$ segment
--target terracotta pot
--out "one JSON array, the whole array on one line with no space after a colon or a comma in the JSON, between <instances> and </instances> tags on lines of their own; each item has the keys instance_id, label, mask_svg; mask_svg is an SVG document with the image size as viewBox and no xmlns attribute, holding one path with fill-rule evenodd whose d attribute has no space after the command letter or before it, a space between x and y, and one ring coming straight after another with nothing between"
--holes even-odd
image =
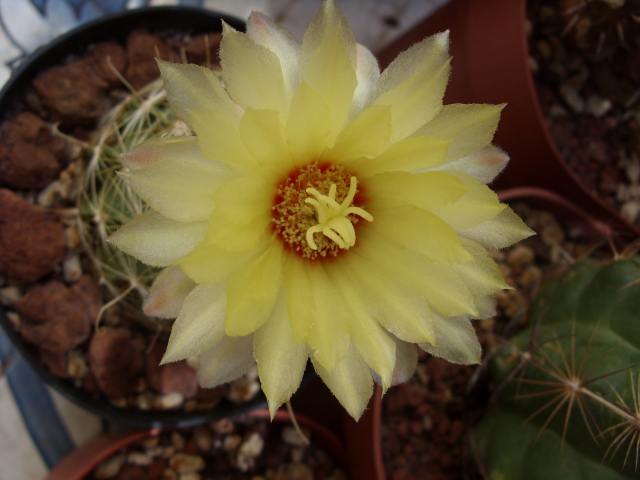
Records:
<instances>
[{"instance_id":1,"label":"terracotta pot","mask_svg":"<svg viewBox=\"0 0 640 480\"><path fill-rule=\"evenodd\" d=\"M125 11L89 22L64 35L33 53L15 72L0 93L0 122L16 115L17 103L27 95L35 96L29 90L32 81L39 73L53 66L63 64L67 58L82 54L91 43L110 40L123 44L130 33L143 27L152 32L188 32L192 34L221 31L221 19L240 30L244 30L244 23L237 19L208 10L186 7L153 7ZM111 421L134 428L181 426L185 427L212 419L232 416L266 406L266 400L261 392L254 398L240 406L225 400L213 409L186 412L181 410L147 410L119 408L101 397L75 387L72 381L66 381L55 375L42 363L37 349L24 341L6 316L4 307L0 304L0 322L7 335L25 359L44 381L66 397L87 410Z\"/></svg>"},{"instance_id":2,"label":"terracotta pot","mask_svg":"<svg viewBox=\"0 0 640 480\"><path fill-rule=\"evenodd\" d=\"M528 44L526 30L526 0L452 0L450 3L422 22L379 54L380 66L386 66L400 52L425 37L441 31L450 30L452 65L452 74L444 99L445 103L485 103L496 104L507 103L493 142L509 153L512 161L494 184L495 188L502 189L520 186L532 186L554 191L579 205L617 232L634 236L640 234L640 227L632 224L585 187L562 158L546 126L539 103L529 62Z\"/></svg>"},{"instance_id":3,"label":"terracotta pot","mask_svg":"<svg viewBox=\"0 0 640 480\"><path fill-rule=\"evenodd\" d=\"M99 437L86 445L77 449L67 456L51 471L45 480L82 480L102 462L122 449L149 436L160 434L160 429L150 430L124 431ZM308 429L311 433L312 441L318 444L340 466L345 465L343 443L331 432L322 425L307 416L296 413L296 419L300 426ZM261 409L249 413L246 417L260 419L270 423L269 410ZM280 410L275 414L274 423L291 423L291 418L288 412Z\"/></svg>"},{"instance_id":4,"label":"terracotta pot","mask_svg":"<svg viewBox=\"0 0 640 480\"><path fill-rule=\"evenodd\" d=\"M347 466L351 480L386 480L381 439L382 430L383 400L381 393L381 388L377 386L367 409L359 422L355 422L351 417L345 414L343 421L344 434L347 459ZM506 203L521 201L541 209L551 212L557 219L562 220L563 225L579 232L587 238L599 239L604 238L611 234L611 226L594 217L571 201L554 192L534 187L522 187L505 190L499 193L500 200Z\"/></svg>"}]
</instances>

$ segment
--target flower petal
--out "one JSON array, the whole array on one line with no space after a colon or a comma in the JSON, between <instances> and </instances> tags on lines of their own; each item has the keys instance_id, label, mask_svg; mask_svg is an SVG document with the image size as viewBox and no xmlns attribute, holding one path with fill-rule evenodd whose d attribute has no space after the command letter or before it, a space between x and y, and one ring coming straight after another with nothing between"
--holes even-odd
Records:
<instances>
[{"instance_id":1,"label":"flower petal","mask_svg":"<svg viewBox=\"0 0 640 480\"><path fill-rule=\"evenodd\" d=\"M208 109L191 110L191 116L193 127L198 139L200 149L204 157L219 161L235 169L246 171L250 171L256 168L256 163L245 147L239 132L240 119L230 117L220 110Z\"/></svg>"},{"instance_id":2,"label":"flower petal","mask_svg":"<svg viewBox=\"0 0 640 480\"><path fill-rule=\"evenodd\" d=\"M492 295L504 289L512 289L505 281L496 262L489 256L485 248L478 243L463 237L461 240L464 247L473 257L473 261L453 266L461 279L462 279L474 296L481 297L488 295Z\"/></svg>"},{"instance_id":3,"label":"flower petal","mask_svg":"<svg viewBox=\"0 0 640 480\"><path fill-rule=\"evenodd\" d=\"M326 158L332 160L339 159L341 163L347 164L350 159L365 157L370 158L380 154L388 147L391 130L391 109L387 106L376 106L369 108L360 113L338 136L334 147L325 154Z\"/></svg>"},{"instance_id":4,"label":"flower petal","mask_svg":"<svg viewBox=\"0 0 640 480\"><path fill-rule=\"evenodd\" d=\"M333 1L329 0L324 3L312 21L305 33L300 53L301 78L315 91L319 94L322 100L328 107L332 130L332 138L336 137L345 124L351 109L351 101L357 85L356 68L356 45L350 28L346 20Z\"/></svg>"},{"instance_id":5,"label":"flower petal","mask_svg":"<svg viewBox=\"0 0 640 480\"><path fill-rule=\"evenodd\" d=\"M423 137L412 137L393 144L382 154L372 159L364 158L356 160L350 164L351 168L358 171L363 179L380 173L394 171L403 171L410 172L439 166L445 162L450 141Z\"/></svg>"},{"instance_id":6,"label":"flower petal","mask_svg":"<svg viewBox=\"0 0 640 480\"><path fill-rule=\"evenodd\" d=\"M315 309L314 314L315 320L307 336L306 342L314 350L313 357L327 372L331 372L346 356L349 345L349 337L347 326L349 321L348 313L342 304L336 301L339 295L322 265L314 265L314 269L309 267L308 272L313 291Z\"/></svg>"},{"instance_id":7,"label":"flower petal","mask_svg":"<svg viewBox=\"0 0 640 480\"><path fill-rule=\"evenodd\" d=\"M359 112L363 110L365 104L367 104L380 76L380 71L376 57L364 46L360 44L356 44L356 75L358 84L354 92L352 101L350 118L355 117Z\"/></svg>"},{"instance_id":8,"label":"flower petal","mask_svg":"<svg viewBox=\"0 0 640 480\"><path fill-rule=\"evenodd\" d=\"M255 363L253 352L253 335L249 335L244 337L231 337L224 335L221 341L204 353L199 357L200 365L198 369L198 376L200 384L206 388L213 388L236 379L245 374Z\"/></svg>"},{"instance_id":9,"label":"flower petal","mask_svg":"<svg viewBox=\"0 0 640 480\"><path fill-rule=\"evenodd\" d=\"M286 297L288 314L290 320L293 338L296 343L305 341L315 322L315 317L314 313L316 309L312 282L307 268L317 268L314 266L310 267L307 261L300 259L294 255L289 255L284 266L283 277L283 283L287 293Z\"/></svg>"},{"instance_id":10,"label":"flower petal","mask_svg":"<svg viewBox=\"0 0 640 480\"><path fill-rule=\"evenodd\" d=\"M190 109L221 109L230 117L238 117L241 111L231 99L220 83L219 79L210 69L194 65L187 65L168 62L158 59L157 61L171 107L177 117L191 127L191 120ZM202 95L202 92L207 92L207 95Z\"/></svg>"},{"instance_id":11,"label":"flower petal","mask_svg":"<svg viewBox=\"0 0 640 480\"><path fill-rule=\"evenodd\" d=\"M209 349L213 345L219 343L224 336L224 317L226 306L226 287L223 282L217 285L209 286L198 285L188 295L178 316L173 325L166 352L162 360L162 364L178 361L193 356L199 356Z\"/></svg>"},{"instance_id":12,"label":"flower petal","mask_svg":"<svg viewBox=\"0 0 640 480\"><path fill-rule=\"evenodd\" d=\"M320 157L329 142L329 137L331 133L331 122L328 108L319 94L310 88L307 83L303 81L294 93L286 127L286 137L290 150L292 159L297 166L303 166ZM308 112L313 112L312 116Z\"/></svg>"},{"instance_id":13,"label":"flower petal","mask_svg":"<svg viewBox=\"0 0 640 480\"><path fill-rule=\"evenodd\" d=\"M182 270L179 266L171 266L164 269L156 278L151 286L143 305L143 310L145 314L153 317L164 318L176 318L179 314L181 308L187 296L193 289L196 285Z\"/></svg>"},{"instance_id":14,"label":"flower petal","mask_svg":"<svg viewBox=\"0 0 640 480\"><path fill-rule=\"evenodd\" d=\"M121 155L124 164L131 170L136 170L148 166L161 159L166 159L180 161L183 165L187 166L193 163L201 163L220 170L221 173L228 172L228 166L207 158L203 156L199 146L197 137L193 136L173 136L171 137L161 137L148 140L135 146L130 150Z\"/></svg>"},{"instance_id":15,"label":"flower petal","mask_svg":"<svg viewBox=\"0 0 640 480\"><path fill-rule=\"evenodd\" d=\"M451 104L444 106L436 116L416 133L422 135L443 139L452 140L447 160L452 161L468 156L489 145L497 128L501 112L506 104L495 105L477 104Z\"/></svg>"},{"instance_id":16,"label":"flower petal","mask_svg":"<svg viewBox=\"0 0 640 480\"><path fill-rule=\"evenodd\" d=\"M358 353L353 345L351 345L345 358L329 373L316 359L312 358L313 365L317 373L347 411L356 421L360 418L366 407L373 392L373 380L367 364Z\"/></svg>"},{"instance_id":17,"label":"flower petal","mask_svg":"<svg viewBox=\"0 0 640 480\"><path fill-rule=\"evenodd\" d=\"M136 217L116 231L109 239L110 242L126 253L135 257L147 265L162 267L180 259L189 253L204 236L207 230L207 222L179 222L168 218L154 211L148 211Z\"/></svg>"},{"instance_id":18,"label":"flower petal","mask_svg":"<svg viewBox=\"0 0 640 480\"><path fill-rule=\"evenodd\" d=\"M275 53L279 60L285 84L286 91L290 97L298 85L299 81L299 45L293 36L289 32L276 22L258 12L253 11L247 21L247 35L258 44L263 46Z\"/></svg>"},{"instance_id":19,"label":"flower petal","mask_svg":"<svg viewBox=\"0 0 640 480\"><path fill-rule=\"evenodd\" d=\"M470 176L460 172L448 171L449 174L454 175L468 186L469 190L465 193L454 203L439 206L430 210L456 230L467 229L473 227L491 219L507 208L505 204L500 203L497 195L489 188Z\"/></svg>"},{"instance_id":20,"label":"flower petal","mask_svg":"<svg viewBox=\"0 0 640 480\"><path fill-rule=\"evenodd\" d=\"M479 364L481 361L482 350L475 331L470 321L466 318L444 318L435 322L437 345L426 343L419 344L420 348L433 355L447 360L453 363L462 364Z\"/></svg>"},{"instance_id":21,"label":"flower petal","mask_svg":"<svg viewBox=\"0 0 640 480\"><path fill-rule=\"evenodd\" d=\"M216 284L221 282L226 279L231 272L254 255L254 251L236 252L230 252L216 246L200 243L187 255L177 263L189 277L199 284Z\"/></svg>"},{"instance_id":22,"label":"flower petal","mask_svg":"<svg viewBox=\"0 0 640 480\"><path fill-rule=\"evenodd\" d=\"M448 265L453 265L470 260L472 256L462 247L459 237L453 228L439 217L428 211L420 209L410 205L398 206L399 207L368 209L374 218L373 222L366 225L366 229L374 231L379 235L392 241L405 248L417 251L424 255L433 262Z\"/></svg>"},{"instance_id":23,"label":"flower petal","mask_svg":"<svg viewBox=\"0 0 640 480\"><path fill-rule=\"evenodd\" d=\"M178 159L168 158L160 158L148 166L134 171L118 173L127 180L129 186L152 208L165 216L175 220L188 222L207 219L214 207L212 196L218 186L224 183L228 179L229 174L209 165L203 163L191 162L187 165Z\"/></svg>"},{"instance_id":24,"label":"flower petal","mask_svg":"<svg viewBox=\"0 0 640 480\"><path fill-rule=\"evenodd\" d=\"M393 127L392 142L405 138L415 132L434 117L442 107L442 100L448 79L450 68L450 60L448 54L449 39L447 31L427 38L416 44L400 54L382 73L372 96L375 105L390 105L392 109Z\"/></svg>"},{"instance_id":25,"label":"flower petal","mask_svg":"<svg viewBox=\"0 0 640 480\"><path fill-rule=\"evenodd\" d=\"M341 267L336 263L335 268L329 269L329 277L335 285L340 298L336 300L344 304L348 312L349 323L348 327L351 340L356 347L360 355L370 368L378 374L385 389L390 387L395 363L395 343L370 313L370 307L366 304L368 295L366 289L361 283L350 281L345 271L347 267Z\"/></svg>"},{"instance_id":26,"label":"flower petal","mask_svg":"<svg viewBox=\"0 0 640 480\"><path fill-rule=\"evenodd\" d=\"M285 116L288 110L290 98L287 94L282 70L278 56L268 48L257 43L251 38L245 34L237 31L223 21L223 37L220 44L220 56L222 68L222 77L226 88L234 101L243 108L250 107L256 109L264 109L275 110Z\"/></svg>"},{"instance_id":27,"label":"flower petal","mask_svg":"<svg viewBox=\"0 0 640 480\"><path fill-rule=\"evenodd\" d=\"M262 254L240 266L230 274L227 283L227 308L225 320L225 329L227 334L231 336L243 336L253 332L262 326L271 315L278 294L281 289L282 277L282 247L280 243L274 241L269 248Z\"/></svg>"},{"instance_id":28,"label":"flower petal","mask_svg":"<svg viewBox=\"0 0 640 480\"><path fill-rule=\"evenodd\" d=\"M285 291L282 291L268 320L254 335L253 346L262 388L268 400L270 413L273 418L277 409L284 403L288 401L298 388L303 376L309 354L309 347L303 342L296 343L293 338L289 316L287 312Z\"/></svg>"},{"instance_id":29,"label":"flower petal","mask_svg":"<svg viewBox=\"0 0 640 480\"><path fill-rule=\"evenodd\" d=\"M409 381L414 374L418 363L418 351L416 345L412 343L406 342L396 338L396 362L392 380L392 385L397 385Z\"/></svg>"},{"instance_id":30,"label":"flower petal","mask_svg":"<svg viewBox=\"0 0 640 480\"><path fill-rule=\"evenodd\" d=\"M253 157L257 164L282 175L289 169L294 167L289 155L289 150L285 140L284 129L277 111L271 110L255 110L251 108L247 108L239 123L240 138L244 143L247 150Z\"/></svg>"},{"instance_id":31,"label":"flower petal","mask_svg":"<svg viewBox=\"0 0 640 480\"><path fill-rule=\"evenodd\" d=\"M477 242L487 248L505 248L523 239L535 234L522 220L519 216L514 213L508 206L496 216L476 226L458 231L461 236Z\"/></svg>"},{"instance_id":32,"label":"flower petal","mask_svg":"<svg viewBox=\"0 0 640 480\"><path fill-rule=\"evenodd\" d=\"M483 184L488 184L505 168L509 160L509 156L504 152L498 148L490 145L475 153L455 161L446 164L438 168L444 170L465 172L468 175L475 178Z\"/></svg>"},{"instance_id":33,"label":"flower petal","mask_svg":"<svg viewBox=\"0 0 640 480\"><path fill-rule=\"evenodd\" d=\"M413 174L406 172L387 172L366 179L365 184L367 195L370 199L367 205L380 208L404 205L411 205L427 210L455 202L470 189L467 185L456 177L443 172L430 171L425 173Z\"/></svg>"}]
</instances>

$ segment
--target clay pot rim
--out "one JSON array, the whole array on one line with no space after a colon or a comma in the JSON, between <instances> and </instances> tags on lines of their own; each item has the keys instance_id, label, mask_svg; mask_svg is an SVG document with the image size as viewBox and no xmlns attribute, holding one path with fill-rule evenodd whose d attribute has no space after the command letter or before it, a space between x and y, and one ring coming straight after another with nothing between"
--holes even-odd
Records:
<instances>
[{"instance_id":1,"label":"clay pot rim","mask_svg":"<svg viewBox=\"0 0 640 480\"><path fill-rule=\"evenodd\" d=\"M194 7L172 6L144 7L114 13L83 24L62 35L47 45L38 48L18 67L0 92L0 123L13 114L11 110L14 99L22 97L36 75L45 69L62 63L68 57L85 51L89 44L109 39L124 41L133 30L146 27L152 31L176 29L194 33L221 30L221 20L240 30L245 30L245 24L239 19L213 11ZM42 380L66 398L92 413L117 424L130 427L141 428L181 426L188 427L209 420L239 415L266 406L266 397L261 391L250 401L237 407L227 400L211 410L188 412L181 410L158 410L148 411L115 407L103 397L96 399L88 392L74 387L71 382L55 376L42 364L36 348L23 340L6 317L4 307L0 305L0 324L13 345ZM313 377L312 369L306 369L303 385Z\"/></svg>"},{"instance_id":2,"label":"clay pot rim","mask_svg":"<svg viewBox=\"0 0 640 480\"><path fill-rule=\"evenodd\" d=\"M102 462L120 450L131 444L148 437L161 433L164 429L158 428L140 430L126 430L101 436L76 449L60 461L44 480L82 480L95 468ZM306 415L295 413L295 417L300 426L307 428L311 431L313 440L335 460L339 466L345 466L344 451L344 446L337 436L325 427ZM246 417L260 420L271 421L269 411L264 408L247 413ZM291 421L291 417L287 411L279 410L274 417L273 422L280 423L287 423Z\"/></svg>"}]
</instances>

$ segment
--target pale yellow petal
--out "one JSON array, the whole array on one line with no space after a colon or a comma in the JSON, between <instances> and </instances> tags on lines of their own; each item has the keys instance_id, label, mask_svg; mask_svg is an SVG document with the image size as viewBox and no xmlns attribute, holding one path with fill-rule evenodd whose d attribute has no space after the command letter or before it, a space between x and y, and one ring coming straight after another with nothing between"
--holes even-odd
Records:
<instances>
[{"instance_id":1,"label":"pale yellow petal","mask_svg":"<svg viewBox=\"0 0 640 480\"><path fill-rule=\"evenodd\" d=\"M186 298L179 315L173 324L166 352L162 360L162 364L178 361L193 356L200 355L222 340L224 333L224 315L226 307L226 287L223 282L217 285L209 286L197 285Z\"/></svg>"},{"instance_id":2,"label":"pale yellow petal","mask_svg":"<svg viewBox=\"0 0 640 480\"><path fill-rule=\"evenodd\" d=\"M349 344L349 336L347 328L349 314L341 303L336 301L339 294L327 275L321 262L317 262L308 271L314 299L315 310L313 314L315 320L307 336L306 342L314 350L313 356L317 362L323 366L329 373L346 357Z\"/></svg>"},{"instance_id":3,"label":"pale yellow petal","mask_svg":"<svg viewBox=\"0 0 640 480\"><path fill-rule=\"evenodd\" d=\"M312 362L317 373L346 410L356 421L360 418L366 407L373 392L373 380L367 364L361 357L353 345L351 345L348 351L346 358L339 363L330 373L312 356Z\"/></svg>"},{"instance_id":4,"label":"pale yellow petal","mask_svg":"<svg viewBox=\"0 0 640 480\"><path fill-rule=\"evenodd\" d=\"M380 71L377 60L371 51L361 44L356 44L356 75L358 84L354 92L351 108L350 118L354 117L363 109L365 104L367 104L380 76Z\"/></svg>"},{"instance_id":5,"label":"pale yellow petal","mask_svg":"<svg viewBox=\"0 0 640 480\"><path fill-rule=\"evenodd\" d=\"M430 310L447 317L465 314L476 315L477 311L472 293L451 265L443 265L432 261L412 248L404 248L383 239L372 237L366 232L366 247L361 248L362 254L371 262L377 262L380 267L392 273L393 278L408 286L415 288L424 298ZM471 255L465 251L471 260Z\"/></svg>"},{"instance_id":6,"label":"pale yellow petal","mask_svg":"<svg viewBox=\"0 0 640 480\"><path fill-rule=\"evenodd\" d=\"M502 204L495 193L491 189L484 185L474 178L461 172L448 171L449 174L454 175L466 184L470 189L454 203L440 206L430 210L437 215L450 225L456 230L468 229L487 221L499 215L507 206Z\"/></svg>"},{"instance_id":7,"label":"pale yellow petal","mask_svg":"<svg viewBox=\"0 0 640 480\"><path fill-rule=\"evenodd\" d=\"M225 320L225 329L227 334L231 336L243 336L253 332L262 326L271 315L278 294L281 289L282 281L282 245L278 242L272 242L271 246L262 254L240 266L231 273L227 281L227 310Z\"/></svg>"},{"instance_id":8,"label":"pale yellow petal","mask_svg":"<svg viewBox=\"0 0 640 480\"><path fill-rule=\"evenodd\" d=\"M268 240L270 236L270 228L271 222L269 215L252 215L249 217L254 223L237 223L221 215L214 211L209 220L209 226L207 234L203 240L203 245L212 246L220 248L229 253L254 251L261 245L265 244Z\"/></svg>"},{"instance_id":9,"label":"pale yellow petal","mask_svg":"<svg viewBox=\"0 0 640 480\"><path fill-rule=\"evenodd\" d=\"M232 381L244 375L255 363L253 355L253 335L249 335L244 337L230 337L225 335L220 342L202 354L199 358L198 378L201 385L206 388L212 388Z\"/></svg>"},{"instance_id":10,"label":"pale yellow petal","mask_svg":"<svg viewBox=\"0 0 640 480\"><path fill-rule=\"evenodd\" d=\"M397 385L409 381L415 373L418 361L418 351L416 345L412 343L406 342L396 338L396 363L392 379L392 385Z\"/></svg>"},{"instance_id":11,"label":"pale yellow petal","mask_svg":"<svg viewBox=\"0 0 640 480\"><path fill-rule=\"evenodd\" d=\"M463 237L461 240L464 247L473 257L473 261L454 266L455 270L473 294L478 297L482 297L486 295L492 295L502 290L511 288L504 280L497 264L488 254L485 248L478 243Z\"/></svg>"},{"instance_id":12,"label":"pale yellow petal","mask_svg":"<svg viewBox=\"0 0 640 480\"><path fill-rule=\"evenodd\" d=\"M230 252L218 247L210 245L205 245L201 243L194 248L191 252L179 261L177 263L190 278L199 284L216 284L226 279L231 272L254 255L255 251L235 252Z\"/></svg>"},{"instance_id":13,"label":"pale yellow petal","mask_svg":"<svg viewBox=\"0 0 640 480\"><path fill-rule=\"evenodd\" d=\"M403 205L411 205L428 210L455 202L470 189L467 185L456 177L444 172L431 171L417 174L405 172L387 172L366 179L364 186L369 200L366 205L374 208L382 208Z\"/></svg>"},{"instance_id":14,"label":"pale yellow petal","mask_svg":"<svg viewBox=\"0 0 640 480\"><path fill-rule=\"evenodd\" d=\"M201 163L217 169L224 175L229 169L225 164L204 157L200 149L197 137L193 136L174 136L170 137L159 137L151 139L135 146L121 156L124 164L131 170L135 170L152 165L156 160L166 159L179 161L186 166L196 163Z\"/></svg>"},{"instance_id":15,"label":"pale yellow petal","mask_svg":"<svg viewBox=\"0 0 640 480\"><path fill-rule=\"evenodd\" d=\"M364 246L360 246L349 253L348 264L345 269L345 275L351 283L360 285L360 290L363 304L368 310L369 315L376 320L387 330L399 338L409 342L415 342L435 341L432 314L423 297L414 287L403 282L403 275L406 270L410 270L411 266L405 265L390 270L382 267L378 261L375 245L370 250L374 260L363 255Z\"/></svg>"},{"instance_id":16,"label":"pale yellow petal","mask_svg":"<svg viewBox=\"0 0 640 480\"><path fill-rule=\"evenodd\" d=\"M251 171L257 168L257 164L246 148L240 136L239 129L240 119L227 116L221 110L205 109L191 110L193 128L197 136L200 149L205 157L219 161L235 169L243 171Z\"/></svg>"},{"instance_id":17,"label":"pale yellow petal","mask_svg":"<svg viewBox=\"0 0 640 480\"><path fill-rule=\"evenodd\" d=\"M506 167L509 161L509 156L498 148L490 145L475 153L455 161L447 163L438 169L449 171L461 171L475 178L483 184L488 184Z\"/></svg>"},{"instance_id":18,"label":"pale yellow petal","mask_svg":"<svg viewBox=\"0 0 640 480\"><path fill-rule=\"evenodd\" d=\"M243 108L264 109L275 110L285 115L288 110L290 97L287 93L282 70L278 56L268 48L257 43L251 38L245 34L235 30L223 21L223 36L220 46L220 57L222 69L222 77L226 88L233 100Z\"/></svg>"},{"instance_id":19,"label":"pale yellow petal","mask_svg":"<svg viewBox=\"0 0 640 480\"><path fill-rule=\"evenodd\" d=\"M129 172L119 173L126 180L129 186L151 207L163 215L172 219L185 222L203 220L207 219L214 207L212 196L216 189L229 178L229 173L208 165L194 162L184 163L178 159L168 158L157 159L152 165Z\"/></svg>"},{"instance_id":20,"label":"pale yellow petal","mask_svg":"<svg viewBox=\"0 0 640 480\"><path fill-rule=\"evenodd\" d=\"M328 144L331 131L331 121L328 108L319 94L311 89L306 82L302 82L296 90L292 100L286 127L286 137L290 150L292 159L297 166L303 166L319 158Z\"/></svg>"},{"instance_id":21,"label":"pale yellow petal","mask_svg":"<svg viewBox=\"0 0 640 480\"><path fill-rule=\"evenodd\" d=\"M358 352L367 364L380 378L382 386L386 389L391 385L396 353L395 348L396 344L382 328L377 320L372 316L370 306L366 304L369 293L364 285L359 282L352 282L345 273L349 266L340 267L337 263L328 270L330 278L335 285L340 297L335 300L344 304L349 314L348 316L349 322L348 326L350 337Z\"/></svg>"},{"instance_id":22,"label":"pale yellow petal","mask_svg":"<svg viewBox=\"0 0 640 480\"><path fill-rule=\"evenodd\" d=\"M376 106L369 108L360 113L337 137L334 147L324 154L327 160L338 160L344 164L349 165L349 160L365 157L370 158L380 154L389 146L389 140L391 133L391 109L387 106Z\"/></svg>"},{"instance_id":23,"label":"pale yellow petal","mask_svg":"<svg viewBox=\"0 0 640 480\"><path fill-rule=\"evenodd\" d=\"M448 149L449 141L424 137L413 137L394 143L382 154L372 159L362 158L351 163L350 167L357 171L362 178L367 178L374 175L385 172L400 171L411 172L423 169L437 167L445 162Z\"/></svg>"},{"instance_id":24,"label":"pale yellow petal","mask_svg":"<svg viewBox=\"0 0 640 480\"><path fill-rule=\"evenodd\" d=\"M487 248L505 248L523 239L535 234L511 209L507 207L496 216L474 227L457 231L461 236L477 242Z\"/></svg>"},{"instance_id":25,"label":"pale yellow petal","mask_svg":"<svg viewBox=\"0 0 640 480\"><path fill-rule=\"evenodd\" d=\"M286 293L282 291L268 320L254 335L253 346L262 388L267 398L272 418L277 410L283 403L288 401L298 388L303 376L309 354L309 347L303 342L296 343L293 338L290 321L286 304Z\"/></svg>"},{"instance_id":26,"label":"pale yellow petal","mask_svg":"<svg viewBox=\"0 0 640 480\"><path fill-rule=\"evenodd\" d=\"M292 331L293 339L296 343L305 341L315 322L315 317L314 313L316 310L313 288L308 269L318 267L315 265L309 265L308 261L300 258L294 254L288 254L283 273L283 283L286 291L287 309Z\"/></svg>"},{"instance_id":27,"label":"pale yellow petal","mask_svg":"<svg viewBox=\"0 0 640 480\"><path fill-rule=\"evenodd\" d=\"M450 65L448 53L448 31L425 39L399 54L381 75L377 87L373 93L374 104L381 105L388 105L392 106L393 132L391 138L392 142L408 137L433 118L442 107L442 100L450 72Z\"/></svg>"},{"instance_id":28,"label":"pale yellow petal","mask_svg":"<svg viewBox=\"0 0 640 480\"><path fill-rule=\"evenodd\" d=\"M501 112L505 104L496 105L476 104L451 104L444 106L434 118L417 132L417 134L443 139L447 139L452 141L448 157L449 162L472 154L489 145L497 128Z\"/></svg>"},{"instance_id":29,"label":"pale yellow petal","mask_svg":"<svg viewBox=\"0 0 640 480\"><path fill-rule=\"evenodd\" d=\"M216 205L215 214L222 216L238 224L250 224L257 218L265 215L270 216L271 209L276 190L276 178L263 173L262 175L239 176L226 182L217 189L212 198Z\"/></svg>"},{"instance_id":30,"label":"pale yellow petal","mask_svg":"<svg viewBox=\"0 0 640 480\"><path fill-rule=\"evenodd\" d=\"M247 150L252 156L257 164L271 171L282 175L295 166L290 158L289 151L285 138L284 128L280 120L278 112L271 110L255 110L248 107L239 123L240 138L244 143Z\"/></svg>"},{"instance_id":31,"label":"pale yellow petal","mask_svg":"<svg viewBox=\"0 0 640 480\"><path fill-rule=\"evenodd\" d=\"M433 355L447 360L453 363L462 364L479 364L481 361L482 350L471 321L465 318L458 319L454 318L443 318L436 322L436 335L437 343L435 346L428 343L419 344L420 348Z\"/></svg>"},{"instance_id":32,"label":"pale yellow petal","mask_svg":"<svg viewBox=\"0 0 640 480\"><path fill-rule=\"evenodd\" d=\"M135 257L147 265L162 267L180 259L189 253L205 235L207 228L206 222L179 222L168 218L154 211L149 211L136 217L119 229L109 237L109 241L124 252Z\"/></svg>"},{"instance_id":33,"label":"pale yellow petal","mask_svg":"<svg viewBox=\"0 0 640 480\"><path fill-rule=\"evenodd\" d=\"M277 55L281 67L287 93L290 97L299 83L299 45L293 36L283 27L269 18L254 10L247 21L247 35L257 43L267 48Z\"/></svg>"},{"instance_id":34,"label":"pale yellow petal","mask_svg":"<svg viewBox=\"0 0 640 480\"><path fill-rule=\"evenodd\" d=\"M172 63L157 59L158 65L160 69L167 94L172 110L177 117L191 126L191 118L190 111L194 109L221 109L229 116L238 117L241 111L231 99L220 83L219 79L210 69L194 65Z\"/></svg>"},{"instance_id":35,"label":"pale yellow petal","mask_svg":"<svg viewBox=\"0 0 640 480\"><path fill-rule=\"evenodd\" d=\"M457 233L453 228L435 214L409 205L395 207L374 209L369 208L369 212L373 215L374 221L366 225L366 230L373 230L379 235L396 243L402 247L417 251L424 255L433 262L448 265L452 265L468 261L473 257L463 248Z\"/></svg>"},{"instance_id":36,"label":"pale yellow petal","mask_svg":"<svg viewBox=\"0 0 640 480\"><path fill-rule=\"evenodd\" d=\"M188 294L193 290L196 285L182 270L179 266L171 266L164 269L155 279L149 290L148 296L144 299L143 310L145 314L153 317L164 318L176 318L178 315Z\"/></svg>"},{"instance_id":37,"label":"pale yellow petal","mask_svg":"<svg viewBox=\"0 0 640 480\"><path fill-rule=\"evenodd\" d=\"M356 48L354 38L347 21L332 1L326 1L322 6L306 31L301 47L300 58L301 78L315 91L319 94L322 100L327 106L331 123L333 140L344 126L350 112L352 98L357 84L356 69Z\"/></svg>"}]
</instances>

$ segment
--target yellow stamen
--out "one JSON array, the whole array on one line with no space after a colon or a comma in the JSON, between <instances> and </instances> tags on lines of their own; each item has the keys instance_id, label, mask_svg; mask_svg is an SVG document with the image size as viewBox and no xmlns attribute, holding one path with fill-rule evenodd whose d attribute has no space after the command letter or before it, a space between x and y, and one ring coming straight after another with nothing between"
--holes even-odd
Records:
<instances>
[{"instance_id":1,"label":"yellow stamen","mask_svg":"<svg viewBox=\"0 0 640 480\"><path fill-rule=\"evenodd\" d=\"M362 208L351 206L356 193L357 179L353 175L350 179L349 192L340 205L335 199L337 188L335 183L331 185L328 196L322 194L314 188L307 188L306 192L316 198L306 198L305 203L312 205L316 210L318 223L307 230L306 235L306 240L310 248L314 250L318 249L313 237L315 233L322 233L333 241L342 249L348 249L355 245L356 237L353 224L346 216L350 214L355 214L368 221L372 221L374 217Z\"/></svg>"}]
</instances>

